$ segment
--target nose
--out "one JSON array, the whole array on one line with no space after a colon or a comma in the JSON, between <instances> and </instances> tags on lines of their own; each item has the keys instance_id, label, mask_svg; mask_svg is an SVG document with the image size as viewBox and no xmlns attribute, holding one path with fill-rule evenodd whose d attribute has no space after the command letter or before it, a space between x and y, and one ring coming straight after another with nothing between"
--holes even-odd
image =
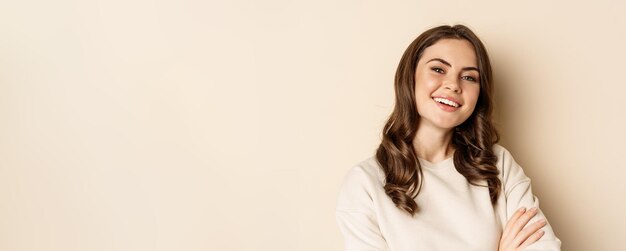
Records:
<instances>
[{"instance_id":1,"label":"nose","mask_svg":"<svg viewBox=\"0 0 626 251\"><path fill-rule=\"evenodd\" d=\"M447 89L448 89L456 93L461 93L461 89L457 80L455 79L447 79L444 83L444 88Z\"/></svg>"}]
</instances>

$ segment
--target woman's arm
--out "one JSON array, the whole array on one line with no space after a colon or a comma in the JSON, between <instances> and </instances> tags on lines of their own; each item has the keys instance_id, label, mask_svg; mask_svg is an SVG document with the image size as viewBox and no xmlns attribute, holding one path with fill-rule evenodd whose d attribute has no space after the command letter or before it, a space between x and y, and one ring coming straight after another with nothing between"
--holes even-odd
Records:
<instances>
[{"instance_id":1,"label":"woman's arm","mask_svg":"<svg viewBox=\"0 0 626 251\"><path fill-rule=\"evenodd\" d=\"M387 244L380 231L373 206L372 196L370 195L374 185L372 180L361 167L357 166L351 169L345 177L340 190L336 211L336 218L340 230L344 237L345 251L383 251L388 250Z\"/></svg>"},{"instance_id":2,"label":"woman's arm","mask_svg":"<svg viewBox=\"0 0 626 251\"><path fill-rule=\"evenodd\" d=\"M521 208L531 209L536 208L537 210L531 218L524 224L528 227L537 226L538 222L545 221L545 225L541 227L542 235L537 241L527 246L524 250L561 250L561 242L556 236L552 228L539 206L539 201L532 191L531 182L530 178L526 176L521 166L517 164L508 150L502 148L501 155L503 167L503 189L506 206L505 207L507 222L514 218L517 211Z\"/></svg>"},{"instance_id":3,"label":"woman's arm","mask_svg":"<svg viewBox=\"0 0 626 251\"><path fill-rule=\"evenodd\" d=\"M526 226L528 221L537 214L537 208L533 208L527 211L525 208L520 208L507 223L505 227L498 246L498 251L512 251L523 250L530 245L534 243L542 237L545 232L539 229L546 225L545 219Z\"/></svg>"},{"instance_id":4,"label":"woman's arm","mask_svg":"<svg viewBox=\"0 0 626 251\"><path fill-rule=\"evenodd\" d=\"M365 212L347 211L338 209L336 212L336 216L339 227L344 237L344 245L346 251L381 251L388 250L387 245L381 233L374 217Z\"/></svg>"}]
</instances>

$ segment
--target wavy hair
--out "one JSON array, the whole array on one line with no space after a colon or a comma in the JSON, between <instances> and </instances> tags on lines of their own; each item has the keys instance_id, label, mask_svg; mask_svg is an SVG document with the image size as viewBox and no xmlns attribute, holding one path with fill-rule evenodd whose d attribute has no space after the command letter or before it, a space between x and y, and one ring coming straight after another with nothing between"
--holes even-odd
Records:
<instances>
[{"instance_id":1,"label":"wavy hair","mask_svg":"<svg viewBox=\"0 0 626 251\"><path fill-rule=\"evenodd\" d=\"M413 216L418 212L418 206L415 200L421 187L423 172L412 144L416 134L419 121L415 98L415 76L417 64L425 49L442 39L463 39L468 41L473 45L478 63L480 86L480 91L475 109L468 119L454 129L451 145L455 150L453 158L456 170L466 178L471 185L488 187L492 205L495 205L501 189L501 182L498 177L499 172L496 167L497 157L493 151L493 145L499 141L499 135L492 121L493 100L492 71L487 52L482 42L470 29L462 25L449 26L445 25L432 28L419 35L408 47L400 60L395 76L394 86L395 90L395 106L383 129L382 141L376 152L376 158L385 173L385 191L397 207ZM487 185L477 184L481 180L486 180Z\"/></svg>"}]
</instances>

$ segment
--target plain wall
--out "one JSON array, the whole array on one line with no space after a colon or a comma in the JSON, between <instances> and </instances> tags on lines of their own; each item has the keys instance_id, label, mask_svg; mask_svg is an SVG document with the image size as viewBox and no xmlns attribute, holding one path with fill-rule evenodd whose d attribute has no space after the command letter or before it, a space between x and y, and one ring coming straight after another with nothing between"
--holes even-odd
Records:
<instances>
[{"instance_id":1,"label":"plain wall","mask_svg":"<svg viewBox=\"0 0 626 251\"><path fill-rule=\"evenodd\" d=\"M625 133L626 57L626 2L620 1L310 1L168 1L162 0L4 1L0 4L0 251L53 250L341 250L343 241L335 221L334 208L340 181L350 167L373 154L380 141L382 127L393 106L393 76L398 62L407 45L421 32L438 24L467 24L483 39L491 56L496 82L496 121L501 131L502 141L531 178L534 191L565 250L626 250L626 206Z\"/></svg>"}]
</instances>

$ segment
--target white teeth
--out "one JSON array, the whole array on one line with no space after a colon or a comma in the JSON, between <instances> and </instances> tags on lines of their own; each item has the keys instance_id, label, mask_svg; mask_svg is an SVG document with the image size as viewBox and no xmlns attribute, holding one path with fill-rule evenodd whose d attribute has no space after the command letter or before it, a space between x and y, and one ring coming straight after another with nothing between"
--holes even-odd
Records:
<instances>
[{"instance_id":1,"label":"white teeth","mask_svg":"<svg viewBox=\"0 0 626 251\"><path fill-rule=\"evenodd\" d=\"M459 107L459 104L450 100L442 98L434 98L435 101L449 105L455 107Z\"/></svg>"}]
</instances>

